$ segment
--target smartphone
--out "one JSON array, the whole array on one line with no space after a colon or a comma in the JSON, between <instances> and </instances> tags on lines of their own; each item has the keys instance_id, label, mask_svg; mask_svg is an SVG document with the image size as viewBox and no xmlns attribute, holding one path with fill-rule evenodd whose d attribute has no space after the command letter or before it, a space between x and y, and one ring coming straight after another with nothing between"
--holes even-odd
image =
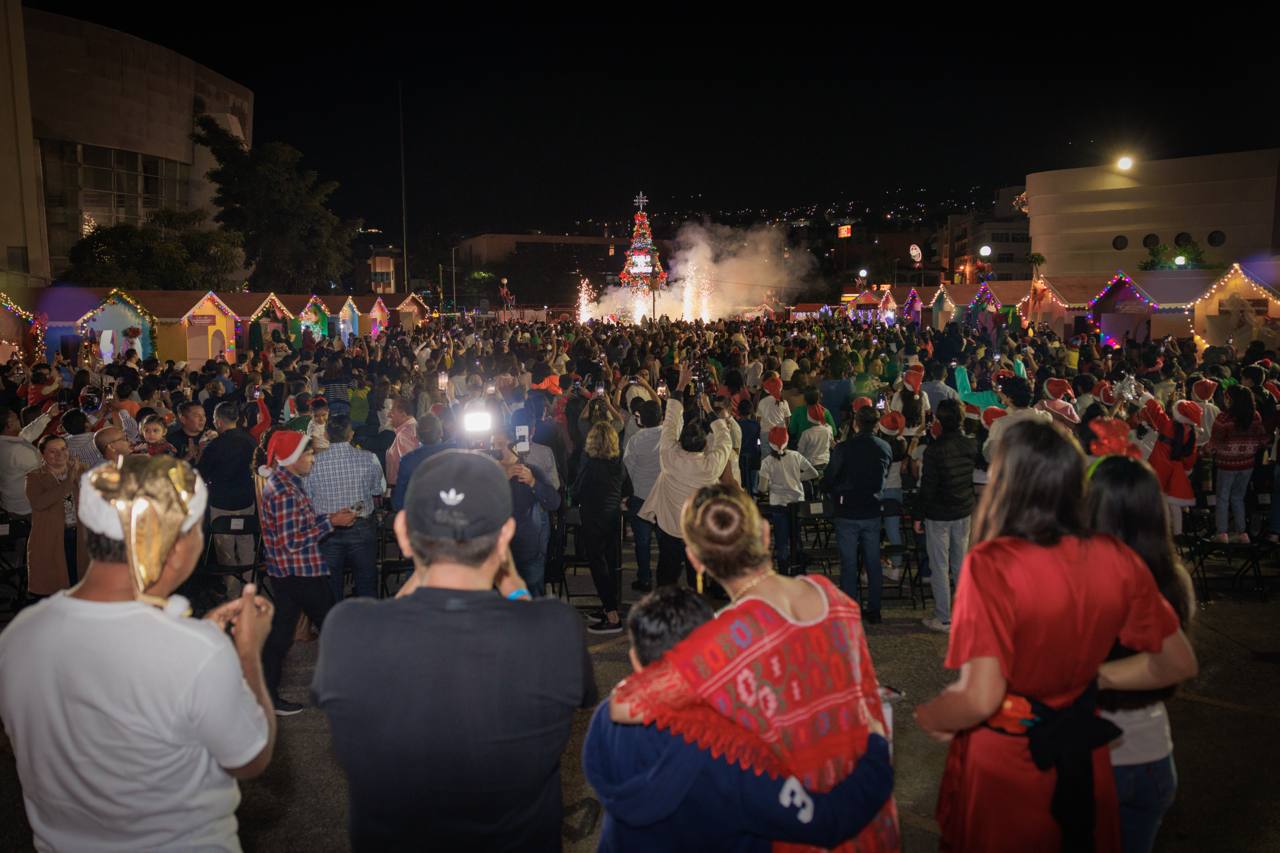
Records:
<instances>
[{"instance_id":1,"label":"smartphone","mask_svg":"<svg viewBox=\"0 0 1280 853\"><path fill-rule=\"evenodd\" d=\"M595 397L603 397L605 394L605 386L602 384L597 384L595 387Z\"/></svg>"},{"instance_id":2,"label":"smartphone","mask_svg":"<svg viewBox=\"0 0 1280 853\"><path fill-rule=\"evenodd\" d=\"M492 383L486 386L486 394L493 395L496 391L496 386Z\"/></svg>"},{"instance_id":3,"label":"smartphone","mask_svg":"<svg viewBox=\"0 0 1280 853\"><path fill-rule=\"evenodd\" d=\"M885 400L881 397L876 404L876 408L879 410L885 410Z\"/></svg>"},{"instance_id":4,"label":"smartphone","mask_svg":"<svg viewBox=\"0 0 1280 853\"><path fill-rule=\"evenodd\" d=\"M441 370L438 374L438 390L443 391L447 390L449 378L447 372Z\"/></svg>"},{"instance_id":5,"label":"smartphone","mask_svg":"<svg viewBox=\"0 0 1280 853\"><path fill-rule=\"evenodd\" d=\"M529 427L526 425L520 425L515 428L516 441L513 448L514 452L519 455L527 454L531 448L529 433Z\"/></svg>"},{"instance_id":6,"label":"smartphone","mask_svg":"<svg viewBox=\"0 0 1280 853\"><path fill-rule=\"evenodd\" d=\"M659 397L667 397L669 393L668 387L665 380L660 380L656 390Z\"/></svg>"},{"instance_id":7,"label":"smartphone","mask_svg":"<svg viewBox=\"0 0 1280 853\"><path fill-rule=\"evenodd\" d=\"M254 395L254 400L261 400L262 396L262 392L260 388L255 390Z\"/></svg>"}]
</instances>

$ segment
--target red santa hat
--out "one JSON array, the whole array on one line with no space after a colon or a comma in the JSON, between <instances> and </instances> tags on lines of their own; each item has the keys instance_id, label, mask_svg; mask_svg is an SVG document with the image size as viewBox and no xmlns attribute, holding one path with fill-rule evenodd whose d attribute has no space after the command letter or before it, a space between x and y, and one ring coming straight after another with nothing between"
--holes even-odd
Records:
<instances>
[{"instance_id":1,"label":"red santa hat","mask_svg":"<svg viewBox=\"0 0 1280 853\"><path fill-rule=\"evenodd\" d=\"M982 421L985 427L990 430L995 421L1003 417L1007 416L1008 412L1003 408L996 406L989 406L984 409L982 413Z\"/></svg>"},{"instance_id":2,"label":"red santa hat","mask_svg":"<svg viewBox=\"0 0 1280 853\"><path fill-rule=\"evenodd\" d=\"M874 405L873 401L869 397L862 396L854 399L852 403L852 411L856 412L863 408Z\"/></svg>"},{"instance_id":3,"label":"red santa hat","mask_svg":"<svg viewBox=\"0 0 1280 853\"><path fill-rule=\"evenodd\" d=\"M994 371L993 378L994 382L998 384L1000 382L1005 379L1014 377L1016 374L1011 370L1004 368Z\"/></svg>"},{"instance_id":4,"label":"red santa hat","mask_svg":"<svg viewBox=\"0 0 1280 853\"><path fill-rule=\"evenodd\" d=\"M1141 459L1142 452L1131 443L1129 425L1123 420L1117 418L1099 417L1090 421L1089 427L1095 438L1089 442L1089 453L1093 456L1121 455Z\"/></svg>"},{"instance_id":5,"label":"red santa hat","mask_svg":"<svg viewBox=\"0 0 1280 853\"><path fill-rule=\"evenodd\" d=\"M818 425L826 424L826 409L819 403L808 407L807 412L807 417L811 424Z\"/></svg>"},{"instance_id":6,"label":"red santa hat","mask_svg":"<svg viewBox=\"0 0 1280 853\"><path fill-rule=\"evenodd\" d=\"M1117 401L1113 385L1108 380L1100 380L1092 390L1092 395L1099 400L1105 405L1110 406L1114 406Z\"/></svg>"},{"instance_id":7,"label":"red santa hat","mask_svg":"<svg viewBox=\"0 0 1280 853\"><path fill-rule=\"evenodd\" d=\"M1140 407L1136 414L1136 421L1139 423L1145 423L1154 427L1157 422L1158 416L1163 413L1163 408L1159 402L1152 396L1145 393L1139 401Z\"/></svg>"},{"instance_id":8,"label":"red santa hat","mask_svg":"<svg viewBox=\"0 0 1280 853\"><path fill-rule=\"evenodd\" d=\"M970 403L963 403L964 418L978 421L982 421L982 409L977 405Z\"/></svg>"},{"instance_id":9,"label":"red santa hat","mask_svg":"<svg viewBox=\"0 0 1280 853\"><path fill-rule=\"evenodd\" d=\"M904 430L906 425L904 416L901 412L891 411L883 416L879 422L878 429L887 435L895 437L901 435Z\"/></svg>"},{"instance_id":10,"label":"red santa hat","mask_svg":"<svg viewBox=\"0 0 1280 853\"><path fill-rule=\"evenodd\" d=\"M922 383L923 372L909 371L904 374L903 378L904 384L912 390L915 394L919 394Z\"/></svg>"},{"instance_id":11,"label":"red santa hat","mask_svg":"<svg viewBox=\"0 0 1280 853\"><path fill-rule=\"evenodd\" d=\"M782 390L783 386L781 379L775 375L763 381L762 385L763 389L777 401L781 401Z\"/></svg>"},{"instance_id":12,"label":"red santa hat","mask_svg":"<svg viewBox=\"0 0 1280 853\"><path fill-rule=\"evenodd\" d=\"M1212 379L1201 379L1193 384L1192 389L1193 396L1200 402L1207 402L1213 398L1220 384Z\"/></svg>"},{"instance_id":13,"label":"red santa hat","mask_svg":"<svg viewBox=\"0 0 1280 853\"><path fill-rule=\"evenodd\" d=\"M300 432L288 430L282 430L273 434L268 443L267 450L267 465L259 468L259 473L264 477L269 477L273 467L286 467L295 463L300 459L310 442L310 437Z\"/></svg>"},{"instance_id":14,"label":"red santa hat","mask_svg":"<svg viewBox=\"0 0 1280 853\"><path fill-rule=\"evenodd\" d=\"M1074 394L1072 390L1071 385L1066 379L1054 377L1047 380L1044 386L1046 394L1050 400L1074 399Z\"/></svg>"},{"instance_id":15,"label":"red santa hat","mask_svg":"<svg viewBox=\"0 0 1280 853\"><path fill-rule=\"evenodd\" d=\"M1080 418L1073 405L1065 400L1054 399L1042 401L1035 406L1041 411L1047 412L1060 422L1069 427L1079 426Z\"/></svg>"},{"instance_id":16,"label":"red santa hat","mask_svg":"<svg viewBox=\"0 0 1280 853\"><path fill-rule=\"evenodd\" d=\"M941 422L935 418L931 423L929 431L931 436L934 440L940 439L942 435L942 431Z\"/></svg>"},{"instance_id":17,"label":"red santa hat","mask_svg":"<svg viewBox=\"0 0 1280 853\"><path fill-rule=\"evenodd\" d=\"M1173 406L1173 417L1175 421L1196 429L1202 426L1203 408L1195 402L1190 400L1181 400Z\"/></svg>"},{"instance_id":18,"label":"red santa hat","mask_svg":"<svg viewBox=\"0 0 1280 853\"><path fill-rule=\"evenodd\" d=\"M789 434L786 426L775 426L768 432L768 442L777 452L783 452L787 447L789 440Z\"/></svg>"},{"instance_id":19,"label":"red santa hat","mask_svg":"<svg viewBox=\"0 0 1280 853\"><path fill-rule=\"evenodd\" d=\"M1268 380L1263 383L1263 389L1270 393L1275 400L1280 404L1280 382L1273 380Z\"/></svg>"},{"instance_id":20,"label":"red santa hat","mask_svg":"<svg viewBox=\"0 0 1280 853\"><path fill-rule=\"evenodd\" d=\"M924 365L917 361L909 365L906 369L906 373L919 373L922 377L925 371Z\"/></svg>"},{"instance_id":21,"label":"red santa hat","mask_svg":"<svg viewBox=\"0 0 1280 853\"><path fill-rule=\"evenodd\" d=\"M1273 362L1268 358L1262 358L1254 364L1261 367L1265 370L1270 370L1273 364Z\"/></svg>"}]
</instances>

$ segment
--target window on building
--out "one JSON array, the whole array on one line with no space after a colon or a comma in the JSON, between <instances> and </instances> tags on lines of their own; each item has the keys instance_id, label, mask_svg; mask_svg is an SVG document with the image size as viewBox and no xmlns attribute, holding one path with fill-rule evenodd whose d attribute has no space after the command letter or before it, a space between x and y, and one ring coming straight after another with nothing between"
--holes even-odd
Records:
<instances>
[{"instance_id":1,"label":"window on building","mask_svg":"<svg viewBox=\"0 0 1280 853\"><path fill-rule=\"evenodd\" d=\"M1178 247L1184 247L1191 243L1192 239L1190 234L1186 232L1180 232L1175 237L1174 243Z\"/></svg>"},{"instance_id":2,"label":"window on building","mask_svg":"<svg viewBox=\"0 0 1280 853\"><path fill-rule=\"evenodd\" d=\"M1017 243L1030 243L1029 233L1015 232L1010 234L1010 242Z\"/></svg>"},{"instance_id":3,"label":"window on building","mask_svg":"<svg viewBox=\"0 0 1280 853\"><path fill-rule=\"evenodd\" d=\"M1143 237L1142 243L1144 248L1151 249L1155 248L1160 245L1160 238L1155 233L1150 233Z\"/></svg>"},{"instance_id":4,"label":"window on building","mask_svg":"<svg viewBox=\"0 0 1280 853\"><path fill-rule=\"evenodd\" d=\"M6 254L6 265L8 270L23 273L29 273L27 246L8 246Z\"/></svg>"},{"instance_id":5,"label":"window on building","mask_svg":"<svg viewBox=\"0 0 1280 853\"><path fill-rule=\"evenodd\" d=\"M1126 236L1122 235L1117 235L1112 242L1112 246L1114 250L1121 251L1126 249L1128 245L1128 240Z\"/></svg>"},{"instance_id":6,"label":"window on building","mask_svg":"<svg viewBox=\"0 0 1280 853\"><path fill-rule=\"evenodd\" d=\"M990 234L990 242L1009 242L1009 234L1006 232L994 232Z\"/></svg>"},{"instance_id":7,"label":"window on building","mask_svg":"<svg viewBox=\"0 0 1280 853\"><path fill-rule=\"evenodd\" d=\"M1226 236L1224 232L1219 230L1211 231L1207 238L1208 245L1212 247L1220 247L1224 245L1226 241Z\"/></svg>"},{"instance_id":8,"label":"window on building","mask_svg":"<svg viewBox=\"0 0 1280 853\"><path fill-rule=\"evenodd\" d=\"M1014 253L998 253L996 260L999 263L1012 263L1014 260Z\"/></svg>"},{"instance_id":9,"label":"window on building","mask_svg":"<svg viewBox=\"0 0 1280 853\"><path fill-rule=\"evenodd\" d=\"M110 170L113 166L112 153L111 149L88 145L82 146L82 162L87 166L93 166Z\"/></svg>"}]
</instances>

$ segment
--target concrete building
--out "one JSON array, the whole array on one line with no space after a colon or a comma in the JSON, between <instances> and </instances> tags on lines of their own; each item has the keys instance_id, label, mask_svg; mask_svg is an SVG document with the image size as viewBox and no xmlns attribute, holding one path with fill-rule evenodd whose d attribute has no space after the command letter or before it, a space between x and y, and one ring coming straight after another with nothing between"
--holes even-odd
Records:
<instances>
[{"instance_id":1,"label":"concrete building","mask_svg":"<svg viewBox=\"0 0 1280 853\"><path fill-rule=\"evenodd\" d=\"M39 284L66 268L70 247L96 225L137 224L162 206L183 209L209 206L215 188L203 177L214 164L207 150L194 144L191 139L196 114L208 114L247 144L252 144L252 91L168 49L104 27L29 8L23 10L18 0L2 0L5 23L0 42L5 48L1 73L0 118L5 136L21 141L15 153L12 139L0 142L0 198L8 199L14 187L22 188L30 172L37 176L38 219L42 221L42 236L26 238L28 267ZM22 100L28 104L30 127L23 142ZM33 263L36 256L47 256L47 262Z\"/></svg>"},{"instance_id":2,"label":"concrete building","mask_svg":"<svg viewBox=\"0 0 1280 853\"><path fill-rule=\"evenodd\" d=\"M1114 162L1102 166L1035 173L1027 176L1027 198L1030 216L1031 249L1045 256L1046 262L1040 271L1046 276L1097 276L1102 282L1119 269L1134 274L1153 246L1164 245L1173 249L1194 240L1210 262L1255 264L1280 254L1280 148L1154 161L1135 160L1127 171Z\"/></svg>"},{"instance_id":3,"label":"concrete building","mask_svg":"<svg viewBox=\"0 0 1280 853\"><path fill-rule=\"evenodd\" d=\"M990 208L949 215L946 223L935 237L935 246L947 281L953 284L977 285L981 273L987 272L989 280L1012 281L1031 279L1032 268L1025 259L1030 250L1029 221L1014 205L1014 201L1024 188L1017 186L1003 188L997 192ZM990 246L992 251L988 257L980 256L982 246Z\"/></svg>"},{"instance_id":4,"label":"concrete building","mask_svg":"<svg viewBox=\"0 0 1280 853\"><path fill-rule=\"evenodd\" d=\"M50 276L49 254L42 213L38 161L32 123L22 9L20 0L0 0L0 253L0 291L14 292L29 285L46 283Z\"/></svg>"}]
</instances>

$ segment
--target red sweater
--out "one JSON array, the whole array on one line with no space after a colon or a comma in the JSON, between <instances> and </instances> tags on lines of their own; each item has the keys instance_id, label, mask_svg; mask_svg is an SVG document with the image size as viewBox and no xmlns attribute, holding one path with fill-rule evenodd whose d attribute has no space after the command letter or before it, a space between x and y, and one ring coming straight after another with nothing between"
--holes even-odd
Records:
<instances>
[{"instance_id":1,"label":"red sweater","mask_svg":"<svg viewBox=\"0 0 1280 853\"><path fill-rule=\"evenodd\" d=\"M1250 470L1254 467L1257 451L1268 443L1270 439L1262 425L1260 416L1255 412L1253 420L1247 429L1238 429L1233 419L1227 412L1223 412L1214 422L1209 449L1213 452L1216 467L1223 470L1240 471Z\"/></svg>"}]
</instances>

